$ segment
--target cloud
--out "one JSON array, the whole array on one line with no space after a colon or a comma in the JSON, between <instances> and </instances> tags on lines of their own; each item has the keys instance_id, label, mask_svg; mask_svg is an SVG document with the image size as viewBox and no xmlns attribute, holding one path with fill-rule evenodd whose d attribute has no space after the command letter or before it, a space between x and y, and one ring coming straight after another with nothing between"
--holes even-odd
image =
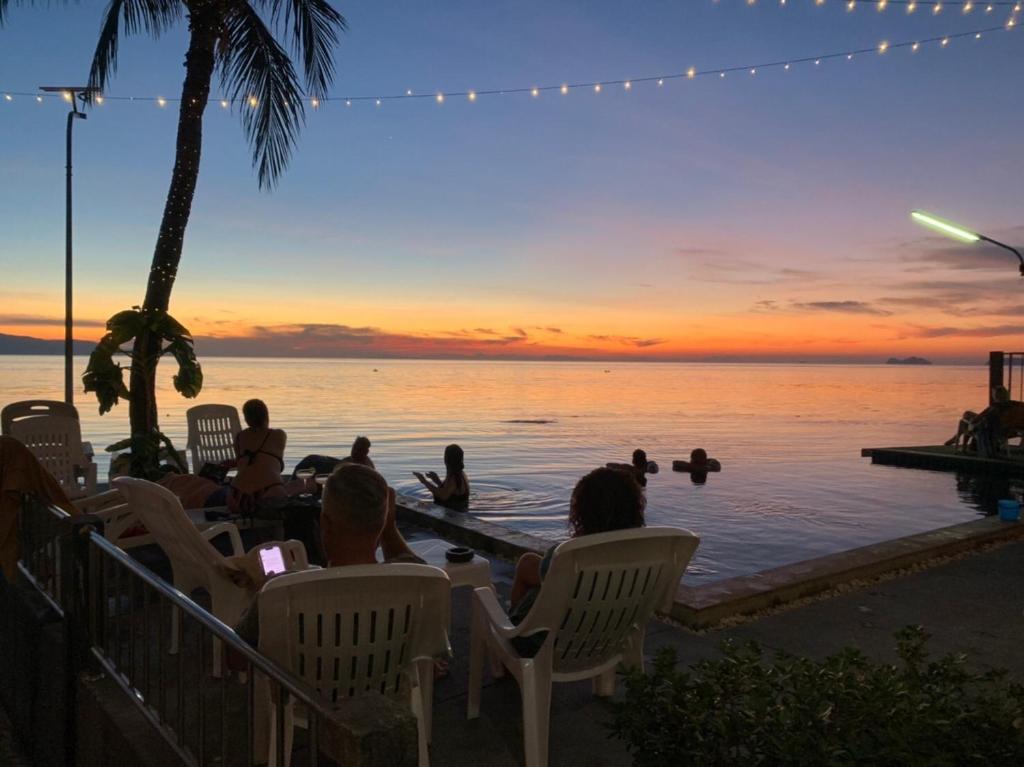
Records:
<instances>
[{"instance_id":1,"label":"cloud","mask_svg":"<svg viewBox=\"0 0 1024 767\"><path fill-rule=\"evenodd\" d=\"M791 304L794 309L805 311L816 311L866 315L889 316L891 312L874 306L870 303L854 300L795 302Z\"/></svg>"},{"instance_id":2,"label":"cloud","mask_svg":"<svg viewBox=\"0 0 1024 767\"><path fill-rule=\"evenodd\" d=\"M790 312L794 313L817 312L828 312L848 314L883 316L888 316L893 313L864 301L850 300L800 302L792 301L784 304L774 300L767 299L756 301L751 310L756 313L775 313Z\"/></svg>"},{"instance_id":3,"label":"cloud","mask_svg":"<svg viewBox=\"0 0 1024 767\"><path fill-rule=\"evenodd\" d=\"M514 332L518 335L524 338L528 337L527 332L523 328L519 327L513 327L512 330Z\"/></svg>"},{"instance_id":4,"label":"cloud","mask_svg":"<svg viewBox=\"0 0 1024 767\"><path fill-rule=\"evenodd\" d=\"M808 270L774 266L736 257L728 256L723 253L720 257L708 258L692 264L693 269L688 276L694 281L727 284L752 285L769 285L814 281L822 279L821 273Z\"/></svg>"},{"instance_id":5,"label":"cloud","mask_svg":"<svg viewBox=\"0 0 1024 767\"><path fill-rule=\"evenodd\" d=\"M562 334L565 332L561 328L548 326L543 328L545 330L550 333L557 334Z\"/></svg>"},{"instance_id":6,"label":"cloud","mask_svg":"<svg viewBox=\"0 0 1024 767\"><path fill-rule=\"evenodd\" d=\"M0 326L63 326L65 322L64 317L52 317L29 315L0 314ZM107 323L103 320L74 318L74 327L105 327Z\"/></svg>"},{"instance_id":7,"label":"cloud","mask_svg":"<svg viewBox=\"0 0 1024 767\"><path fill-rule=\"evenodd\" d=\"M713 248L694 246L675 247L674 254L685 257L698 257L721 256L727 255L727 251L717 248Z\"/></svg>"},{"instance_id":8,"label":"cloud","mask_svg":"<svg viewBox=\"0 0 1024 767\"><path fill-rule=\"evenodd\" d=\"M666 343L666 339L662 339L654 338L650 339L628 336L601 334L593 334L586 337L592 340L604 341L617 343L638 348L645 348Z\"/></svg>"},{"instance_id":9,"label":"cloud","mask_svg":"<svg viewBox=\"0 0 1024 767\"><path fill-rule=\"evenodd\" d=\"M1001 325L995 326L967 328L949 327L920 327L908 334L913 337L924 338L945 338L950 337L973 338L984 338L1017 335L1024 333L1024 325Z\"/></svg>"}]
</instances>

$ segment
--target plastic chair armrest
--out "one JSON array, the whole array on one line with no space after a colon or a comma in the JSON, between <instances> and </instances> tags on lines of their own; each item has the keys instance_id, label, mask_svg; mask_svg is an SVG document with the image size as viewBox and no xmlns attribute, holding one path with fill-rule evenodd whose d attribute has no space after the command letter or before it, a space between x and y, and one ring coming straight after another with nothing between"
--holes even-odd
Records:
<instances>
[{"instance_id":1,"label":"plastic chair armrest","mask_svg":"<svg viewBox=\"0 0 1024 767\"><path fill-rule=\"evenodd\" d=\"M229 537L234 555L242 555L245 553L238 529L235 524L228 522L220 522L199 532L208 541L218 536L226 533Z\"/></svg>"},{"instance_id":2,"label":"plastic chair armrest","mask_svg":"<svg viewBox=\"0 0 1024 767\"><path fill-rule=\"evenodd\" d=\"M74 506L84 513L96 513L109 507L114 506L119 506L124 504L124 498L118 490L109 490L98 494L89 496L79 499L73 501Z\"/></svg>"},{"instance_id":3,"label":"plastic chair armrest","mask_svg":"<svg viewBox=\"0 0 1024 767\"><path fill-rule=\"evenodd\" d=\"M511 638L518 635L519 631L517 626L511 623L506 612L499 602L493 590L486 587L479 587L474 590L474 598L483 610L489 622L499 635L506 638Z\"/></svg>"}]
</instances>

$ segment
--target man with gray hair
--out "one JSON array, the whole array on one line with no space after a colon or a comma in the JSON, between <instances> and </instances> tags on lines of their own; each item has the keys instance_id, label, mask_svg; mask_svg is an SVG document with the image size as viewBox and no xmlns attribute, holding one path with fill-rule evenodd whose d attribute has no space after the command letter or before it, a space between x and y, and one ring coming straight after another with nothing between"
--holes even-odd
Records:
<instances>
[{"instance_id":1,"label":"man with gray hair","mask_svg":"<svg viewBox=\"0 0 1024 767\"><path fill-rule=\"evenodd\" d=\"M367 466L354 463L346 463L339 466L329 477L324 488L320 521L322 540L328 567L377 564L376 550L381 548L386 563L424 563L410 548L396 526L396 495L380 474ZM237 633L254 647L258 645L258 602L255 598L235 629ZM257 592L266 578L254 579L250 571L249 577Z\"/></svg>"},{"instance_id":2,"label":"man with gray hair","mask_svg":"<svg viewBox=\"0 0 1024 767\"><path fill-rule=\"evenodd\" d=\"M397 528L395 494L380 474L371 468L355 463L345 463L337 468L328 479L324 487L321 517L322 539L329 566L339 566L376 563L376 549L380 545L385 561L422 561L413 553Z\"/></svg>"}]
</instances>

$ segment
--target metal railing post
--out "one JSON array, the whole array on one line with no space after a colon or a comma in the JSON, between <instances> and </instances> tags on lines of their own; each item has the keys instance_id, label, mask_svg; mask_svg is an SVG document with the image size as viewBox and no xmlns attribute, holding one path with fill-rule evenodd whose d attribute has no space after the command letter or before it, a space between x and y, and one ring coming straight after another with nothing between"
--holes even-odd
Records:
<instances>
[{"instance_id":1,"label":"metal railing post","mask_svg":"<svg viewBox=\"0 0 1024 767\"><path fill-rule=\"evenodd\" d=\"M989 405L994 403L993 391L998 387L1003 385L1004 375L1004 352L1000 351L990 351L989 356L989 383L988 387L989 393Z\"/></svg>"}]
</instances>

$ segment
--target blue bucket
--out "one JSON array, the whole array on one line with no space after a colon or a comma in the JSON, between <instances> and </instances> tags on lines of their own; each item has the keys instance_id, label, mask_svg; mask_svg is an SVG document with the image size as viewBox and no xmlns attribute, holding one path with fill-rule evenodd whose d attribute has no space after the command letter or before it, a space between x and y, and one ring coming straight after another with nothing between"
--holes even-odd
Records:
<instances>
[{"instance_id":1,"label":"blue bucket","mask_svg":"<svg viewBox=\"0 0 1024 767\"><path fill-rule=\"evenodd\" d=\"M998 503L999 516L1002 521L1014 522L1020 520L1020 503L1016 500L999 500Z\"/></svg>"}]
</instances>

